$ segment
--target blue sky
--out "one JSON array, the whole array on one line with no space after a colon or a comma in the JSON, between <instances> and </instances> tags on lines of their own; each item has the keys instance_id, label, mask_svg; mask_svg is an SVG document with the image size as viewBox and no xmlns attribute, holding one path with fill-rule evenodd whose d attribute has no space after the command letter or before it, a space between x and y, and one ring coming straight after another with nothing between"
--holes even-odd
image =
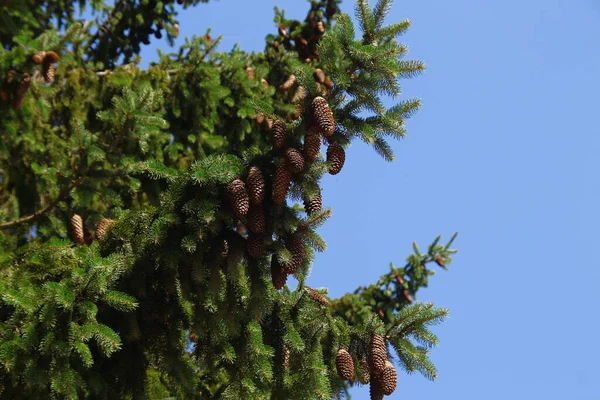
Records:
<instances>
[{"instance_id":1,"label":"blue sky","mask_svg":"<svg viewBox=\"0 0 600 400\"><path fill-rule=\"evenodd\" d=\"M600 132L597 121L600 85L600 3L596 0L465 0L446 1L396 0L388 21L410 18L414 26L404 38L410 49L409 57L423 60L429 65L425 75L403 83L403 98L416 97L423 99L423 109L408 122L409 136L393 145L398 160L387 164L370 149L356 141L347 152L347 163L341 174L324 179L323 202L334 210L332 219L320 230L330 248L318 257L308 284L327 288L334 298L387 272L390 260L399 266L410 252L413 239L425 247L438 233L448 238L456 231L460 232L454 247L460 249L449 272L440 271L417 299L451 309L451 319L435 329L442 342L432 355L440 377L433 383L418 375L400 375L398 389L391 399L597 399L600 394L600 356L598 306L600 302L600 256L596 255L600 197ZM299 20L305 16L308 3L300 0L219 0L180 13L181 44L185 35L202 34L209 27L225 37L220 50L229 50L237 41L244 50L262 51L266 34L273 31L273 6L277 4ZM155 58L155 46L166 48L166 43L154 41L142 54L146 62ZM368 388L353 389L353 399L368 399ZM352 13L353 1L344 0L343 11Z\"/></svg>"}]
</instances>

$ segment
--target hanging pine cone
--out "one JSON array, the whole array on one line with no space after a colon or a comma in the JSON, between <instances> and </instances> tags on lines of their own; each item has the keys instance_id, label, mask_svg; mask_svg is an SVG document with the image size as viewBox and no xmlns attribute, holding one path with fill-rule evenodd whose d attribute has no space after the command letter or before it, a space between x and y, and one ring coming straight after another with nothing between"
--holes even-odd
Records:
<instances>
[{"instance_id":1,"label":"hanging pine cone","mask_svg":"<svg viewBox=\"0 0 600 400\"><path fill-rule=\"evenodd\" d=\"M46 56L46 52L44 51L37 51L32 57L32 61L36 64L41 64L44 60Z\"/></svg>"},{"instance_id":2,"label":"hanging pine cone","mask_svg":"<svg viewBox=\"0 0 600 400\"><path fill-rule=\"evenodd\" d=\"M263 78L261 78L261 83L265 89L269 87L269 84L267 80Z\"/></svg>"},{"instance_id":3,"label":"hanging pine cone","mask_svg":"<svg viewBox=\"0 0 600 400\"><path fill-rule=\"evenodd\" d=\"M339 173L342 169L344 165L345 161L345 151L343 147L337 141L333 141L335 142L330 143L327 149L326 155L327 157L327 161L329 164L329 172L331 175L335 175Z\"/></svg>"},{"instance_id":4,"label":"hanging pine cone","mask_svg":"<svg viewBox=\"0 0 600 400\"><path fill-rule=\"evenodd\" d=\"M49 83L53 82L55 74L55 70L54 65L59 59L58 54L53 51L48 51L45 56L43 62L43 69L42 73L46 82Z\"/></svg>"},{"instance_id":5,"label":"hanging pine cone","mask_svg":"<svg viewBox=\"0 0 600 400\"><path fill-rule=\"evenodd\" d=\"M308 128L308 129L304 139L304 154L306 161L310 162L314 162L317 158L319 154L322 141L322 136L318 127L312 126Z\"/></svg>"},{"instance_id":6,"label":"hanging pine cone","mask_svg":"<svg viewBox=\"0 0 600 400\"><path fill-rule=\"evenodd\" d=\"M14 102L13 105L13 109L17 110L21 108L24 97L29 87L31 82L31 76L27 73L23 73L21 81L18 86L15 92Z\"/></svg>"},{"instance_id":7,"label":"hanging pine cone","mask_svg":"<svg viewBox=\"0 0 600 400\"><path fill-rule=\"evenodd\" d=\"M337 372L340 378L344 380L352 380L354 372L354 363L351 355L344 349L339 349L336 355L336 364Z\"/></svg>"},{"instance_id":8,"label":"hanging pine cone","mask_svg":"<svg viewBox=\"0 0 600 400\"><path fill-rule=\"evenodd\" d=\"M368 384L370 381L370 375L368 363L364 360L359 360L360 370L361 374L360 372L359 379L360 383L364 384Z\"/></svg>"},{"instance_id":9,"label":"hanging pine cone","mask_svg":"<svg viewBox=\"0 0 600 400\"><path fill-rule=\"evenodd\" d=\"M289 368L290 356L290 352L289 348L285 345L283 345L283 352L282 350L283 356L283 365L284 369L288 369Z\"/></svg>"},{"instance_id":10,"label":"hanging pine cone","mask_svg":"<svg viewBox=\"0 0 600 400\"><path fill-rule=\"evenodd\" d=\"M296 90L291 100L291 103L296 103L303 99L306 95L306 91L303 86L299 86Z\"/></svg>"},{"instance_id":11,"label":"hanging pine cone","mask_svg":"<svg viewBox=\"0 0 600 400\"><path fill-rule=\"evenodd\" d=\"M2 102L6 102L10 98L11 88L14 78L16 72L13 70L9 70L6 74L2 88L0 90L0 101Z\"/></svg>"},{"instance_id":12,"label":"hanging pine cone","mask_svg":"<svg viewBox=\"0 0 600 400\"><path fill-rule=\"evenodd\" d=\"M329 306L330 302L319 292L311 287L305 286L305 288L313 300L318 303L324 306Z\"/></svg>"},{"instance_id":13,"label":"hanging pine cone","mask_svg":"<svg viewBox=\"0 0 600 400\"><path fill-rule=\"evenodd\" d=\"M445 264L444 260L441 255L440 256L439 254L435 256L434 260L438 266L443 267L445 266Z\"/></svg>"},{"instance_id":14,"label":"hanging pine cone","mask_svg":"<svg viewBox=\"0 0 600 400\"><path fill-rule=\"evenodd\" d=\"M248 252L252 257L257 258L261 257L267 248L265 247L263 235L258 234L250 233L247 239L247 248Z\"/></svg>"},{"instance_id":15,"label":"hanging pine cone","mask_svg":"<svg viewBox=\"0 0 600 400\"><path fill-rule=\"evenodd\" d=\"M297 80L296 76L293 74L291 74L284 83L280 85L279 90L282 91L286 91L290 89L296 84Z\"/></svg>"},{"instance_id":16,"label":"hanging pine cone","mask_svg":"<svg viewBox=\"0 0 600 400\"><path fill-rule=\"evenodd\" d=\"M288 275L283 267L279 262L275 254L273 253L271 261L271 272L272 282L276 290L280 290L285 286L287 279Z\"/></svg>"},{"instance_id":17,"label":"hanging pine cone","mask_svg":"<svg viewBox=\"0 0 600 400\"><path fill-rule=\"evenodd\" d=\"M371 375L378 375L383 371L386 366L387 356L387 350L384 338L380 335L374 334L371 339L369 350L370 363L371 367L371 371L375 373Z\"/></svg>"},{"instance_id":18,"label":"hanging pine cone","mask_svg":"<svg viewBox=\"0 0 600 400\"><path fill-rule=\"evenodd\" d=\"M247 179L249 199L251 204L256 205L261 205L264 199L265 183L264 178L260 169L256 166L251 166L249 170Z\"/></svg>"},{"instance_id":19,"label":"hanging pine cone","mask_svg":"<svg viewBox=\"0 0 600 400\"><path fill-rule=\"evenodd\" d=\"M386 365L379 378L381 385L382 391L384 395L391 395L395 391L397 384L397 373L395 368L391 362L386 361Z\"/></svg>"},{"instance_id":20,"label":"hanging pine cone","mask_svg":"<svg viewBox=\"0 0 600 400\"><path fill-rule=\"evenodd\" d=\"M174 33L175 31L175 37L179 36L180 30L180 28L178 24L176 23L172 25L173 29Z\"/></svg>"},{"instance_id":21,"label":"hanging pine cone","mask_svg":"<svg viewBox=\"0 0 600 400\"><path fill-rule=\"evenodd\" d=\"M306 250L304 246L304 242L302 238L299 234L295 234L285 239L285 246L291 254L292 258L289 263L286 267L286 272L289 274L293 274L303 265L306 253Z\"/></svg>"},{"instance_id":22,"label":"hanging pine cone","mask_svg":"<svg viewBox=\"0 0 600 400\"><path fill-rule=\"evenodd\" d=\"M262 206L258 205L250 206L247 217L248 223L248 227L251 232L258 233L265 233L265 217L264 212Z\"/></svg>"},{"instance_id":23,"label":"hanging pine cone","mask_svg":"<svg viewBox=\"0 0 600 400\"><path fill-rule=\"evenodd\" d=\"M109 230L115 222L114 220L106 218L103 218L97 223L95 233L96 238L101 241L105 239Z\"/></svg>"},{"instance_id":24,"label":"hanging pine cone","mask_svg":"<svg viewBox=\"0 0 600 400\"><path fill-rule=\"evenodd\" d=\"M374 375L371 377L369 390L370 394L370 399L373 400L383 400L384 396L383 390L380 379L377 375Z\"/></svg>"},{"instance_id":25,"label":"hanging pine cone","mask_svg":"<svg viewBox=\"0 0 600 400\"><path fill-rule=\"evenodd\" d=\"M304 159L301 153L297 149L293 148L288 148L286 151L286 166L289 171L293 173L297 173L301 172L304 168L304 163L305 165Z\"/></svg>"},{"instance_id":26,"label":"hanging pine cone","mask_svg":"<svg viewBox=\"0 0 600 400\"><path fill-rule=\"evenodd\" d=\"M277 205L283 204L287 196L291 180L291 173L286 167L286 163L282 161L277 166L274 180L273 189L273 202Z\"/></svg>"},{"instance_id":27,"label":"hanging pine cone","mask_svg":"<svg viewBox=\"0 0 600 400\"><path fill-rule=\"evenodd\" d=\"M329 90L331 90L333 87L333 83L330 79L326 79L325 83L324 81L324 86Z\"/></svg>"},{"instance_id":28,"label":"hanging pine cone","mask_svg":"<svg viewBox=\"0 0 600 400\"><path fill-rule=\"evenodd\" d=\"M287 134L287 128L284 122L280 120L276 120L273 124L272 129L272 134L273 147L276 151L284 146Z\"/></svg>"},{"instance_id":29,"label":"hanging pine cone","mask_svg":"<svg viewBox=\"0 0 600 400\"><path fill-rule=\"evenodd\" d=\"M409 303L412 303L413 301L413 299L408 289L405 289L403 292L403 296L405 300Z\"/></svg>"},{"instance_id":30,"label":"hanging pine cone","mask_svg":"<svg viewBox=\"0 0 600 400\"><path fill-rule=\"evenodd\" d=\"M249 79L254 79L256 78L256 74L254 69L251 67L249 66L245 68L246 76Z\"/></svg>"},{"instance_id":31,"label":"hanging pine cone","mask_svg":"<svg viewBox=\"0 0 600 400\"><path fill-rule=\"evenodd\" d=\"M323 22L322 21L318 21L316 27L317 27L317 31L322 34L325 32L325 27Z\"/></svg>"},{"instance_id":32,"label":"hanging pine cone","mask_svg":"<svg viewBox=\"0 0 600 400\"><path fill-rule=\"evenodd\" d=\"M327 137L332 136L335 130L335 122L334 118L333 113L326 99L320 96L318 96L313 99L312 104L312 114L317 126L321 131L322 135Z\"/></svg>"},{"instance_id":33,"label":"hanging pine cone","mask_svg":"<svg viewBox=\"0 0 600 400\"><path fill-rule=\"evenodd\" d=\"M256 121L258 124L262 124L264 122L265 118L264 113L260 112L257 112L255 117Z\"/></svg>"},{"instance_id":34,"label":"hanging pine cone","mask_svg":"<svg viewBox=\"0 0 600 400\"><path fill-rule=\"evenodd\" d=\"M248 196L244 182L240 179L236 179L230 183L227 189L228 197L235 214L238 218L242 218L247 214L249 207L249 200Z\"/></svg>"},{"instance_id":35,"label":"hanging pine cone","mask_svg":"<svg viewBox=\"0 0 600 400\"><path fill-rule=\"evenodd\" d=\"M81 216L77 214L73 214L70 221L71 225L71 229L73 238L75 242L81 245L85 243L84 236L84 231L83 220Z\"/></svg>"},{"instance_id":36,"label":"hanging pine cone","mask_svg":"<svg viewBox=\"0 0 600 400\"><path fill-rule=\"evenodd\" d=\"M311 215L315 213L320 211L322 207L322 198L320 190L320 188L317 193L311 198L309 199L305 197L303 201L305 210L308 215Z\"/></svg>"},{"instance_id":37,"label":"hanging pine cone","mask_svg":"<svg viewBox=\"0 0 600 400\"><path fill-rule=\"evenodd\" d=\"M317 68L314 73L313 75L315 79L316 82L322 84L325 82L326 76L323 70L319 68Z\"/></svg>"},{"instance_id":38,"label":"hanging pine cone","mask_svg":"<svg viewBox=\"0 0 600 400\"><path fill-rule=\"evenodd\" d=\"M269 118L265 118L265 125L267 129L268 130L272 130L273 126L273 120Z\"/></svg>"}]
</instances>

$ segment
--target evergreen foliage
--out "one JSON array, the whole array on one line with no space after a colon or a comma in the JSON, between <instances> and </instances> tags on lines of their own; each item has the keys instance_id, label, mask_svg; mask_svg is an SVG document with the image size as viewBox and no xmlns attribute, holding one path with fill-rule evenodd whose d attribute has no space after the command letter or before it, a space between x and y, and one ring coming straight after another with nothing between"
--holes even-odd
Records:
<instances>
[{"instance_id":1,"label":"evergreen foliage","mask_svg":"<svg viewBox=\"0 0 600 400\"><path fill-rule=\"evenodd\" d=\"M287 19L283 10L275 9L276 33L267 35L265 51L252 55L236 47L228 52L216 51L220 40L209 33L188 39L175 53L161 53L158 61L145 70L139 67L140 46L164 34L169 42L178 34L177 12L206 0L115 1L113 7L100 0L0 1L0 300L0 394L3 398L180 399L327 399L347 393L352 385L371 383L372 393L390 394L396 387L396 365L434 380L437 372L427 354L439 341L429 328L445 319L449 311L412 300L434 272L432 262L445 269L451 261L454 236L443 246L438 236L423 254L416 244L404 267L392 269L374 284L337 299L328 299L326 291L304 285L316 252L325 251L326 243L316 230L332 215L320 193L323 174L341 172L346 148L356 137L369 144L387 161L395 158L387 139L405 137L404 122L418 109L420 100L404 100L386 109L381 96L400 94L399 78L413 78L424 69L424 63L403 59L407 49L397 39L411 25L408 21L384 25L392 1L379 0L373 9L366 0L357 0L356 13L362 34L360 38L350 17L339 12L338 0L311 0L305 21ZM382 369L373 370L372 338L380 337ZM75 10L88 6L94 11L94 22L77 21ZM299 281L295 291L285 285L291 274ZM327 144L327 159L320 151L321 143Z\"/></svg>"}]
</instances>

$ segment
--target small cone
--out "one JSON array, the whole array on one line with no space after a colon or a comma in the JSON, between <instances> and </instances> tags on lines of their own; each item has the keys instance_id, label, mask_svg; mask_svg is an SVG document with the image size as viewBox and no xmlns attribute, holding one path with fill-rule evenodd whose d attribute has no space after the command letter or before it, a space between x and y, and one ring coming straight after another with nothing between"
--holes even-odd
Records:
<instances>
[{"instance_id":1,"label":"small cone","mask_svg":"<svg viewBox=\"0 0 600 400\"><path fill-rule=\"evenodd\" d=\"M262 84L264 88L268 88L269 86L268 81L266 79L262 78L261 79L261 84Z\"/></svg>"},{"instance_id":2,"label":"small cone","mask_svg":"<svg viewBox=\"0 0 600 400\"><path fill-rule=\"evenodd\" d=\"M115 222L114 220L106 218L104 218L98 222L96 226L95 235L97 239L101 241L105 239L107 236L109 230Z\"/></svg>"},{"instance_id":3,"label":"small cone","mask_svg":"<svg viewBox=\"0 0 600 400\"><path fill-rule=\"evenodd\" d=\"M336 355L336 366L337 372L341 379L346 380L351 380L353 376L354 370L354 363L352 358L350 354L344 349L339 349Z\"/></svg>"},{"instance_id":4,"label":"small cone","mask_svg":"<svg viewBox=\"0 0 600 400\"><path fill-rule=\"evenodd\" d=\"M81 245L85 243L84 236L84 231L83 220L81 216L77 214L73 214L70 221L71 225L71 229L73 238L75 242Z\"/></svg>"},{"instance_id":5,"label":"small cone","mask_svg":"<svg viewBox=\"0 0 600 400\"><path fill-rule=\"evenodd\" d=\"M273 253L271 261L271 272L272 282L276 290L280 290L285 286L287 279L287 274L284 269L278 261L276 255Z\"/></svg>"},{"instance_id":6,"label":"small cone","mask_svg":"<svg viewBox=\"0 0 600 400\"><path fill-rule=\"evenodd\" d=\"M403 292L403 296L408 303L412 303L413 301L413 299L408 289L405 289Z\"/></svg>"},{"instance_id":7,"label":"small cone","mask_svg":"<svg viewBox=\"0 0 600 400\"><path fill-rule=\"evenodd\" d=\"M330 303L321 293L314 289L307 286L305 286L305 288L308 292L313 300L318 303L324 306L329 306ZM352 371L354 369L353 365L352 367ZM351 378L347 378L345 379L349 379Z\"/></svg>"},{"instance_id":8,"label":"small cone","mask_svg":"<svg viewBox=\"0 0 600 400\"><path fill-rule=\"evenodd\" d=\"M306 95L306 90L301 86L299 86L296 90L291 100L292 103L296 103L303 99Z\"/></svg>"},{"instance_id":9,"label":"small cone","mask_svg":"<svg viewBox=\"0 0 600 400\"><path fill-rule=\"evenodd\" d=\"M249 170L247 181L248 185L248 191L250 203L254 205L261 205L264 199L265 185L264 178L260 169L256 166L251 166Z\"/></svg>"},{"instance_id":10,"label":"small cone","mask_svg":"<svg viewBox=\"0 0 600 400\"><path fill-rule=\"evenodd\" d=\"M297 173L301 172L304 168L305 163L302 154L297 149L293 148L288 148L286 151L286 166L289 171L293 173Z\"/></svg>"},{"instance_id":11,"label":"small cone","mask_svg":"<svg viewBox=\"0 0 600 400\"><path fill-rule=\"evenodd\" d=\"M194 343L195 343L198 341L198 337L197 334L193 333L190 333L189 336L189 340Z\"/></svg>"},{"instance_id":12,"label":"small cone","mask_svg":"<svg viewBox=\"0 0 600 400\"><path fill-rule=\"evenodd\" d=\"M335 141L329 144L326 154L329 165L329 172L331 175L335 175L339 173L342 169L344 165L345 161L345 151L342 146L337 142Z\"/></svg>"},{"instance_id":13,"label":"small cone","mask_svg":"<svg viewBox=\"0 0 600 400\"><path fill-rule=\"evenodd\" d=\"M285 266L287 273L292 274L294 273L303 265L306 253L306 250L304 246L304 242L302 238L299 234L295 234L285 239L285 246L287 250L291 253L292 257L289 264Z\"/></svg>"},{"instance_id":14,"label":"small cone","mask_svg":"<svg viewBox=\"0 0 600 400\"><path fill-rule=\"evenodd\" d=\"M273 202L277 205L283 204L287 196L291 180L291 173L286 167L285 162L281 162L277 167L276 170L273 187Z\"/></svg>"},{"instance_id":15,"label":"small cone","mask_svg":"<svg viewBox=\"0 0 600 400\"><path fill-rule=\"evenodd\" d=\"M311 126L307 131L304 140L304 154L306 161L310 162L314 162L317 158L319 154L322 141L322 136L319 129L313 126Z\"/></svg>"},{"instance_id":16,"label":"small cone","mask_svg":"<svg viewBox=\"0 0 600 400\"><path fill-rule=\"evenodd\" d=\"M307 214L310 215L320 211L322 207L322 198L321 194L320 189L319 190L311 199L305 198L304 201L304 207Z\"/></svg>"},{"instance_id":17,"label":"small cone","mask_svg":"<svg viewBox=\"0 0 600 400\"><path fill-rule=\"evenodd\" d=\"M280 25L278 29L280 35L286 37L288 36L288 34L285 26L281 25Z\"/></svg>"},{"instance_id":18,"label":"small cone","mask_svg":"<svg viewBox=\"0 0 600 400\"><path fill-rule=\"evenodd\" d=\"M173 30L174 30L176 38L178 35L179 37L180 29L178 24L174 24L173 26Z\"/></svg>"},{"instance_id":19,"label":"small cone","mask_svg":"<svg viewBox=\"0 0 600 400\"><path fill-rule=\"evenodd\" d=\"M272 137L273 147L276 151L284 146L287 134L287 128L284 122L280 120L276 120L273 124L272 129Z\"/></svg>"},{"instance_id":20,"label":"small cone","mask_svg":"<svg viewBox=\"0 0 600 400\"><path fill-rule=\"evenodd\" d=\"M445 264L444 260L441 255L438 254L434 259L434 260L438 266L443 267L445 266Z\"/></svg>"},{"instance_id":21,"label":"small cone","mask_svg":"<svg viewBox=\"0 0 600 400\"><path fill-rule=\"evenodd\" d=\"M364 360L360 360L359 362L361 373L360 372L359 379L360 383L364 384L368 384L370 381L370 375L368 363Z\"/></svg>"},{"instance_id":22,"label":"small cone","mask_svg":"<svg viewBox=\"0 0 600 400\"><path fill-rule=\"evenodd\" d=\"M297 79L295 75L293 74L291 74L284 83L280 85L279 90L282 91L286 91L292 88L296 83Z\"/></svg>"},{"instance_id":23,"label":"small cone","mask_svg":"<svg viewBox=\"0 0 600 400\"><path fill-rule=\"evenodd\" d=\"M312 109L313 117L315 121L318 128L320 129L323 136L327 137L332 136L335 130L335 122L334 118L333 113L327 101L322 96L318 96L313 99L312 104Z\"/></svg>"},{"instance_id":24,"label":"small cone","mask_svg":"<svg viewBox=\"0 0 600 400\"><path fill-rule=\"evenodd\" d=\"M42 73L46 82L48 83L52 83L54 79L55 73L55 69L54 65L59 59L58 54L53 51L48 51L43 60L43 69Z\"/></svg>"},{"instance_id":25,"label":"small cone","mask_svg":"<svg viewBox=\"0 0 600 400\"><path fill-rule=\"evenodd\" d=\"M289 368L290 356L290 351L288 347L284 345L283 346L283 352L282 350L283 356L283 365L284 369L288 369Z\"/></svg>"},{"instance_id":26,"label":"small cone","mask_svg":"<svg viewBox=\"0 0 600 400\"><path fill-rule=\"evenodd\" d=\"M313 74L316 82L322 84L324 84L326 79L326 75L325 75L324 71L319 68L317 68Z\"/></svg>"},{"instance_id":27,"label":"small cone","mask_svg":"<svg viewBox=\"0 0 600 400\"><path fill-rule=\"evenodd\" d=\"M383 400L384 396L383 390L380 379L377 375L374 375L371 377L369 390L370 394L370 399L373 400Z\"/></svg>"},{"instance_id":28,"label":"small cone","mask_svg":"<svg viewBox=\"0 0 600 400\"><path fill-rule=\"evenodd\" d=\"M263 113L261 112L257 112L255 119L258 124L262 124L265 120L265 117Z\"/></svg>"},{"instance_id":29,"label":"small cone","mask_svg":"<svg viewBox=\"0 0 600 400\"><path fill-rule=\"evenodd\" d=\"M15 92L13 107L16 110L20 109L25 95L29 87L31 82L31 76L27 73L23 73L21 81Z\"/></svg>"},{"instance_id":30,"label":"small cone","mask_svg":"<svg viewBox=\"0 0 600 400\"><path fill-rule=\"evenodd\" d=\"M254 79L256 78L256 74L254 69L253 68L248 66L245 70L246 71L246 75L248 79Z\"/></svg>"},{"instance_id":31,"label":"small cone","mask_svg":"<svg viewBox=\"0 0 600 400\"><path fill-rule=\"evenodd\" d=\"M257 258L261 257L264 253L266 249L263 239L262 235L250 233L247 239L247 250L251 257Z\"/></svg>"},{"instance_id":32,"label":"small cone","mask_svg":"<svg viewBox=\"0 0 600 400\"><path fill-rule=\"evenodd\" d=\"M265 217L264 212L262 206L256 205L250 207L247 217L248 221L248 227L252 233L265 233Z\"/></svg>"},{"instance_id":33,"label":"small cone","mask_svg":"<svg viewBox=\"0 0 600 400\"><path fill-rule=\"evenodd\" d=\"M36 64L41 64L44 60L46 56L46 52L44 51L37 51L32 57L32 61Z\"/></svg>"},{"instance_id":34,"label":"small cone","mask_svg":"<svg viewBox=\"0 0 600 400\"><path fill-rule=\"evenodd\" d=\"M397 384L397 373L395 368L391 362L386 361L386 365L379 379L381 383L382 393L385 395L391 395L395 391Z\"/></svg>"},{"instance_id":35,"label":"small cone","mask_svg":"<svg viewBox=\"0 0 600 400\"><path fill-rule=\"evenodd\" d=\"M249 209L249 200L248 196L244 182L240 179L236 179L230 183L227 189L228 197L235 214L239 218L244 217L247 213Z\"/></svg>"},{"instance_id":36,"label":"small cone","mask_svg":"<svg viewBox=\"0 0 600 400\"><path fill-rule=\"evenodd\" d=\"M383 371L386 366L387 356L387 350L384 338L380 335L374 334L371 339L369 350L370 363L372 375L379 375Z\"/></svg>"},{"instance_id":37,"label":"small cone","mask_svg":"<svg viewBox=\"0 0 600 400\"><path fill-rule=\"evenodd\" d=\"M324 23L322 21L318 21L316 26L319 33L323 34L325 31Z\"/></svg>"}]
</instances>

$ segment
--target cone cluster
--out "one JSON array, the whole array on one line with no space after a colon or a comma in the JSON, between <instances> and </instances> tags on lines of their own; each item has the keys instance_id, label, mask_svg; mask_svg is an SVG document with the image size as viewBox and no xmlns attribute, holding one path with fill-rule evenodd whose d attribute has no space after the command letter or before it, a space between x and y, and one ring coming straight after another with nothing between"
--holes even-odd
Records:
<instances>
[{"instance_id":1,"label":"cone cluster","mask_svg":"<svg viewBox=\"0 0 600 400\"><path fill-rule=\"evenodd\" d=\"M370 395L372 400L381 400L385 395L390 395L395 391L397 384L397 373L395 368L391 362L387 359L387 350L385 340L381 335L373 334L369 347L369 355L368 372L370 380Z\"/></svg>"},{"instance_id":2,"label":"cone cluster","mask_svg":"<svg viewBox=\"0 0 600 400\"><path fill-rule=\"evenodd\" d=\"M336 355L336 367L338 374L342 380L350 380L353 378L354 370L354 363L351 355L344 349L339 349Z\"/></svg>"},{"instance_id":3,"label":"cone cluster","mask_svg":"<svg viewBox=\"0 0 600 400\"><path fill-rule=\"evenodd\" d=\"M81 245L85 243L83 218L77 214L73 214L70 221L72 235L75 242Z\"/></svg>"}]
</instances>

